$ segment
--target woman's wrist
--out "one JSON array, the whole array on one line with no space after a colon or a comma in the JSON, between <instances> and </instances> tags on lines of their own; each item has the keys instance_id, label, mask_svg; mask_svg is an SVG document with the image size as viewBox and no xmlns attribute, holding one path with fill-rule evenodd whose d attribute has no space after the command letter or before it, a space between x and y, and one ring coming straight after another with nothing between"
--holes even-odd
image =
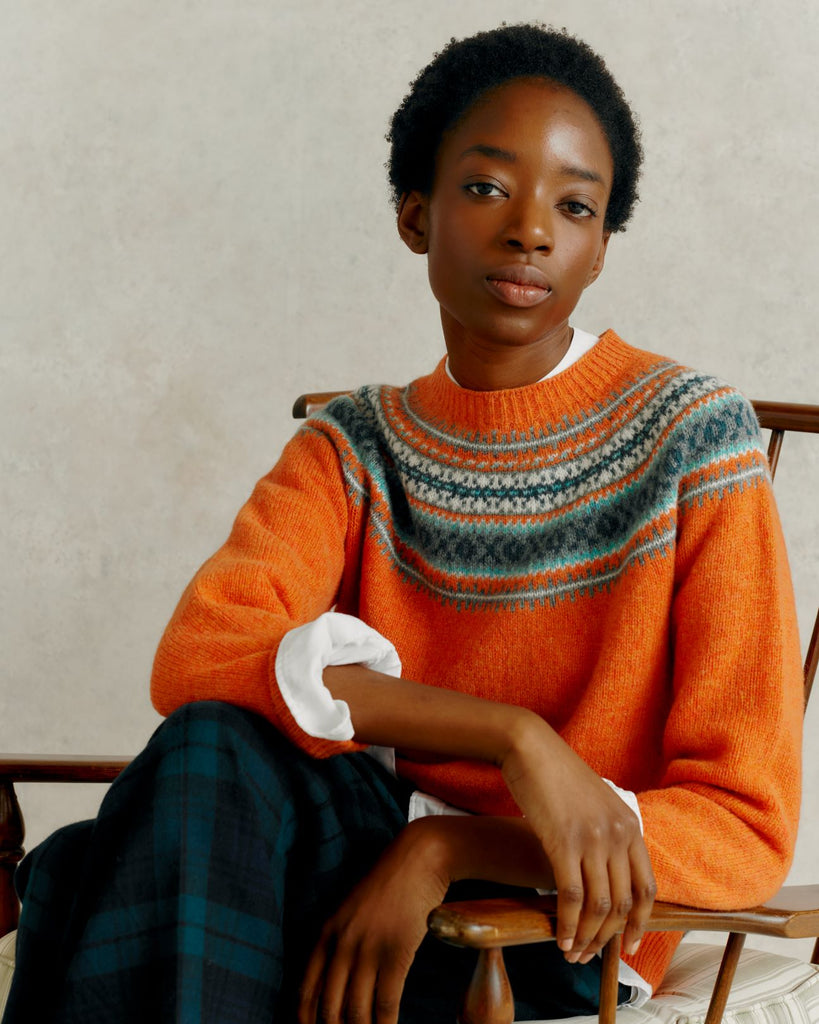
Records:
<instances>
[{"instance_id":1,"label":"woman's wrist","mask_svg":"<svg viewBox=\"0 0 819 1024\"><path fill-rule=\"evenodd\" d=\"M505 780L507 769L521 758L527 758L533 756L542 757L549 744L559 737L544 719L528 709L518 708L521 713L510 720L508 731L508 740L495 763L504 775Z\"/></svg>"},{"instance_id":2,"label":"woman's wrist","mask_svg":"<svg viewBox=\"0 0 819 1024\"><path fill-rule=\"evenodd\" d=\"M408 824L400 834L398 840L414 870L420 871L438 878L445 888L460 877L458 871L460 863L460 844L456 831L450 825L456 816L429 816L413 820Z\"/></svg>"},{"instance_id":3,"label":"woman's wrist","mask_svg":"<svg viewBox=\"0 0 819 1024\"><path fill-rule=\"evenodd\" d=\"M421 870L442 880L447 885L466 879L478 879L534 888L551 888L554 882L551 867L539 841L523 819L486 816L437 815L417 819L409 824L401 835L407 844L408 855Z\"/></svg>"}]
</instances>

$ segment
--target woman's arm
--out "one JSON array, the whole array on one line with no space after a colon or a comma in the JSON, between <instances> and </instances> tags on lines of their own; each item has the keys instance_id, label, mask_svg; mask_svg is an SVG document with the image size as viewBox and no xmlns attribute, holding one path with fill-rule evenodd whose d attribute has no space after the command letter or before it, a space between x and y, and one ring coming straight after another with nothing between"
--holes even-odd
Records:
<instances>
[{"instance_id":1,"label":"woman's arm","mask_svg":"<svg viewBox=\"0 0 819 1024\"><path fill-rule=\"evenodd\" d=\"M673 695L662 737L664 765L656 786L637 794L661 899L719 909L749 906L767 899L783 884L794 850L800 802L800 763L803 710L802 677L795 611L786 555L770 484L763 479L755 485L692 501L680 519L676 583L671 623L674 656ZM691 477L692 491L700 482Z\"/></svg>"},{"instance_id":2,"label":"woman's arm","mask_svg":"<svg viewBox=\"0 0 819 1024\"><path fill-rule=\"evenodd\" d=\"M426 931L426 917L443 899L451 882L466 878L478 878L524 886L552 887L551 870L540 843L523 819L462 816L435 816L414 820L399 835L372 870L353 891L325 926L310 960L302 984L298 1024L313 1024L317 1021L373 1020L372 1007L378 1003L380 1021L397 1021L399 1004L407 973Z\"/></svg>"},{"instance_id":3,"label":"woman's arm","mask_svg":"<svg viewBox=\"0 0 819 1024\"><path fill-rule=\"evenodd\" d=\"M321 938L309 962L302 985L298 1024L314 1024L318 1021L373 1020L373 1007L378 1005L378 1020L393 1024L398 1018L398 1009L406 976L425 933L428 913L442 901L450 883L463 879L481 879L528 887L552 887L554 881L550 863L539 840L526 820L514 818L443 816L424 817L410 823L322 929ZM568 958L586 963L594 954L591 950ZM622 921L622 909L611 908L611 918Z\"/></svg>"},{"instance_id":4,"label":"woman's arm","mask_svg":"<svg viewBox=\"0 0 819 1024\"><path fill-rule=\"evenodd\" d=\"M495 763L526 819L526 843L539 842L558 893L557 942L572 961L595 954L625 922L625 948L635 947L643 933L652 906L655 888L651 866L637 819L620 798L571 749L543 719L528 710L404 680L385 679L381 674L354 665L324 669L324 680L334 698L344 700L350 708L356 741ZM459 876L510 882L516 851L493 866L487 850L480 845L474 848L474 873ZM455 824L445 832L445 842L454 842L459 830ZM461 847L451 855L461 857L465 851Z\"/></svg>"}]
</instances>

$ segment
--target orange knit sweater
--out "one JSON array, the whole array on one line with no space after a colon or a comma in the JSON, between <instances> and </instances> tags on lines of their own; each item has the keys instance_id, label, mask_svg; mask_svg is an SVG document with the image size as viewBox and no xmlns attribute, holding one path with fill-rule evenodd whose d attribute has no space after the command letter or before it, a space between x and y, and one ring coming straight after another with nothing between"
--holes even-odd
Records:
<instances>
[{"instance_id":1,"label":"orange knit sweater","mask_svg":"<svg viewBox=\"0 0 819 1024\"><path fill-rule=\"evenodd\" d=\"M460 390L439 368L405 388L367 388L335 402L301 429L240 512L226 545L201 568L181 599L156 655L151 694L162 714L191 699L223 699L255 710L270 718L300 747L320 758L358 747L309 737L294 722L275 684L275 654L283 634L332 608L358 616L395 644L407 678L531 708L545 718L595 771L638 795L660 899L717 908L745 906L766 898L780 886L792 857L800 797L801 672L790 579L757 423L747 401L719 382L629 346L609 331L588 354L555 378L504 392ZM423 790L478 813L517 814L496 768L475 762L412 763L398 759L396 770ZM678 937L654 933L629 961L653 986L659 982Z\"/></svg>"}]
</instances>

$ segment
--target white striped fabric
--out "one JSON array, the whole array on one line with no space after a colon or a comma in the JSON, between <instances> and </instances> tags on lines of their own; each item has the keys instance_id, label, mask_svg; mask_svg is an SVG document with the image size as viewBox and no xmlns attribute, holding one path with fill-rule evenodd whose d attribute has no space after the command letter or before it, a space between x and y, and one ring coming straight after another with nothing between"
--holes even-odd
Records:
<instances>
[{"instance_id":1,"label":"white striped fabric","mask_svg":"<svg viewBox=\"0 0 819 1024\"><path fill-rule=\"evenodd\" d=\"M819 968L793 959L755 950L746 950L742 955L723 1024L817 1024L819 1020ZM638 1009L624 1008L617 1013L617 1024L704 1024L706 1010L721 957L721 948L716 946L684 943L678 950L660 989L649 1003ZM15 933L0 938L0 1016L4 1008L12 977ZM598 1024L596 1015L553 1021L549 1024Z\"/></svg>"},{"instance_id":2,"label":"white striped fabric","mask_svg":"<svg viewBox=\"0 0 819 1024\"><path fill-rule=\"evenodd\" d=\"M742 954L722 1024L817 1024L819 1020L819 968L798 960L747 948ZM650 1002L638 1009L624 1008L618 1011L616 1024L703 1024L722 954L722 947L706 944L682 943L659 989ZM597 1016L583 1016L554 1021L549 1024L597 1024Z\"/></svg>"},{"instance_id":3,"label":"white striped fabric","mask_svg":"<svg viewBox=\"0 0 819 1024\"><path fill-rule=\"evenodd\" d=\"M16 932L12 932L0 938L0 1017L2 1017L10 988L14 966L14 955Z\"/></svg>"}]
</instances>

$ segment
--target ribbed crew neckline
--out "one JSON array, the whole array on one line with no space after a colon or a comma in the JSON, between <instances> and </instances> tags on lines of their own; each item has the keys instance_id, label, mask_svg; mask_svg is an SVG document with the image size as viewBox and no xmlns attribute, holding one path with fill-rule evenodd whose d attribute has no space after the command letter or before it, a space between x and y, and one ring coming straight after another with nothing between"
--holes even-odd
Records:
<instances>
[{"instance_id":1,"label":"ribbed crew neckline","mask_svg":"<svg viewBox=\"0 0 819 1024\"><path fill-rule=\"evenodd\" d=\"M536 424L558 423L566 417L596 404L622 380L624 372L640 353L620 339L614 331L606 330L591 350L558 375L522 387L488 391L470 390L455 384L446 373L444 357L430 375L416 380L410 388L407 398L411 407L422 420L473 433L527 431Z\"/></svg>"}]
</instances>

